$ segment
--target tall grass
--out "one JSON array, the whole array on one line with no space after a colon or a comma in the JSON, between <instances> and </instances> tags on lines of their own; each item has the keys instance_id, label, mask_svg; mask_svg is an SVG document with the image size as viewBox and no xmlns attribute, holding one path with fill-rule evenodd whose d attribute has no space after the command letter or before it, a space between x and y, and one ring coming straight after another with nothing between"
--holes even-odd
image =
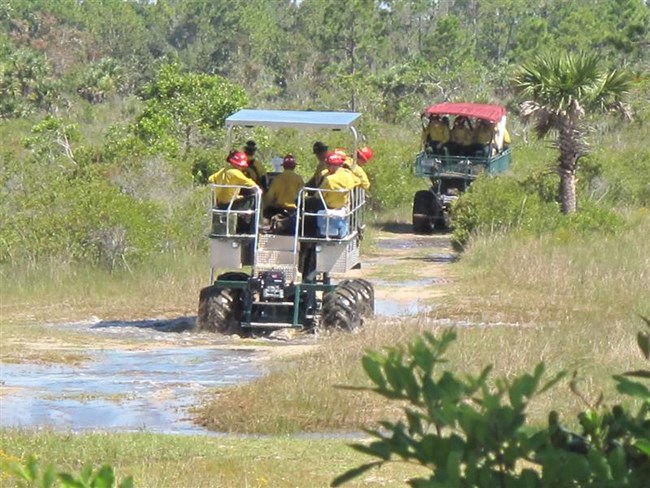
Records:
<instances>
[{"instance_id":1,"label":"tall grass","mask_svg":"<svg viewBox=\"0 0 650 488\"><path fill-rule=\"evenodd\" d=\"M475 372L488 364L495 364L496 373L506 377L532 368L540 361L545 361L549 371L579 370L585 397L595 399L600 390L615 399L610 376L634 368L639 357L634 335L642 323L637 315L650 315L647 285L650 281L650 218L644 217L641 222L615 235L578 237L561 240L545 237L522 239L507 236L477 239L456 266L458 277L455 286L433 315L410 319L376 321L357 335L337 334L324 341L319 350L276 369L268 376L248 385L216 393L199 412L199 419L206 426L219 431L266 433L358 429L392 414L383 403L369 394L337 389L335 385L366 385L359 361L364 350L402 343L423 330L433 330L446 325L458 325L460 338L451 352L449 367L458 372ZM563 385L532 404L531 421L542 423L552 407L570 418L585 405Z\"/></svg>"},{"instance_id":2,"label":"tall grass","mask_svg":"<svg viewBox=\"0 0 650 488\"><path fill-rule=\"evenodd\" d=\"M206 254L195 253L191 254L171 253L161 255L147 262L111 273L103 269L81 264L74 264L51 261L37 265L27 264L0 267L0 281L2 285L0 308L1 321L21 321L21 317L31 320L62 320L81 319L96 315L104 319L153 317L162 315L195 314L200 288L209 284L209 260Z\"/></svg>"}]
</instances>

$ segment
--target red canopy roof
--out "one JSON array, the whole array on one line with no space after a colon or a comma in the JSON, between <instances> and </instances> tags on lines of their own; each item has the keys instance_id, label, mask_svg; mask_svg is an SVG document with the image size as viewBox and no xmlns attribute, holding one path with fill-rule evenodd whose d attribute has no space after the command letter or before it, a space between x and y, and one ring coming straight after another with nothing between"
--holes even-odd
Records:
<instances>
[{"instance_id":1,"label":"red canopy roof","mask_svg":"<svg viewBox=\"0 0 650 488\"><path fill-rule=\"evenodd\" d=\"M497 105L470 103L450 103L446 102L432 105L424 110L423 115L460 115L482 119L494 122L499 121L506 113L505 107Z\"/></svg>"}]
</instances>

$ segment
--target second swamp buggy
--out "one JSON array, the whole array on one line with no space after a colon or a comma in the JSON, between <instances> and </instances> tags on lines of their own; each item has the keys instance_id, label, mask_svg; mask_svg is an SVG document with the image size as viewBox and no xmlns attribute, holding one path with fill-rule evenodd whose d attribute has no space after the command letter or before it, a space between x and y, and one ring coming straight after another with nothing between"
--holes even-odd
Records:
<instances>
[{"instance_id":1,"label":"second swamp buggy","mask_svg":"<svg viewBox=\"0 0 650 488\"><path fill-rule=\"evenodd\" d=\"M417 191L413 198L412 224L414 233L430 233L435 229L446 230L450 225L449 217L451 204L480 174L497 175L508 170L511 159L511 150L509 146L509 136L506 129L506 108L498 105L471 103L450 103L446 102L432 105L425 109L421 115L425 131L432 117L441 119L447 124L452 120L462 117L469 120L473 120L475 124L485 122L492 128L492 136L489 143L475 150L465 151L461 154L448 146L437 149L428 146L424 140L422 150L417 155L415 161L415 175L429 179L431 183L430 189Z\"/></svg>"},{"instance_id":2,"label":"second swamp buggy","mask_svg":"<svg viewBox=\"0 0 650 488\"><path fill-rule=\"evenodd\" d=\"M297 212L287 233L260 232L262 200L260 191L249 197L252 203L248 209L234 209L232 200L226 208L213 205L211 210L213 226L209 235L210 251L210 285L200 291L197 322L198 329L226 333L245 333L283 329L313 329L319 326L352 330L361 326L364 319L374 313L374 290L372 284L363 279L345 279L337 283L332 280L332 273L342 274L360 266L360 242L364 226L363 217L365 194L361 188L349 190L348 204L344 209L311 211L304 205L308 198L322 198L325 191L318 188L303 188L297 198ZM229 147L233 129L245 130L256 127L272 129L295 129L321 133L325 131L348 131L352 140L350 148L354 158L361 138L357 128L361 114L349 112L258 110L244 109L228 117L225 122ZM317 232L311 233L305 223L310 219L317 221ZM245 230L237 223L243 219L251 224Z\"/></svg>"}]
</instances>

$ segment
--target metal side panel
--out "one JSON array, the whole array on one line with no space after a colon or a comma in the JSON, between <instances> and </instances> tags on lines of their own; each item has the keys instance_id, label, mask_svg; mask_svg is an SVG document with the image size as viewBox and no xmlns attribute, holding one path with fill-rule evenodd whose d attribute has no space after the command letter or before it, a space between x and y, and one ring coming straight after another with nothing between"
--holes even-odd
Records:
<instances>
[{"instance_id":1,"label":"metal side panel","mask_svg":"<svg viewBox=\"0 0 650 488\"><path fill-rule=\"evenodd\" d=\"M316 270L319 272L325 272L330 273L334 272L341 273L345 272L351 269L360 262L359 255L359 243L356 239L351 241L329 242L318 246L317 251Z\"/></svg>"},{"instance_id":2,"label":"metal side panel","mask_svg":"<svg viewBox=\"0 0 650 488\"><path fill-rule=\"evenodd\" d=\"M260 234L258 238L258 249L263 250L269 250L292 251L294 247L294 236L290 235Z\"/></svg>"},{"instance_id":3,"label":"metal side panel","mask_svg":"<svg viewBox=\"0 0 650 488\"><path fill-rule=\"evenodd\" d=\"M231 269L242 269L241 248L241 243L237 241L210 238L210 253L211 267L214 269L222 268Z\"/></svg>"}]
</instances>

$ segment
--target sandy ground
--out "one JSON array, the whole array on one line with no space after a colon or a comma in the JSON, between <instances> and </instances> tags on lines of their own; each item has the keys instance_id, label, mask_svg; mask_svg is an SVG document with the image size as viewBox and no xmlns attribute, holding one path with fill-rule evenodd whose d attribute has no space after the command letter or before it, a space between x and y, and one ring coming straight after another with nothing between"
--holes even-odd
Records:
<instances>
[{"instance_id":1,"label":"sandy ground","mask_svg":"<svg viewBox=\"0 0 650 488\"><path fill-rule=\"evenodd\" d=\"M219 349L253 349L264 352L263 357L284 356L298 353L315 346L307 336L295 343L296 335L279 331L271 340L245 339L234 337L217 337L209 333L186 333L193 325L194 317L159 317L143 320L133 320L127 317L116 321L105 321L93 316L86 320L71 322L47 324L56 333L49 337L37 337L6 335L2 339L3 357L14 348L27 348L35 353L52 353L56 351L69 354L88 353L93 350L113 349L130 350L154 350L180 344L186 347L195 347ZM391 309L390 314L399 314L400 306L410 304L435 302L444 296L453 280L450 264L455 258L447 235L436 234L428 236L411 234L409 225L401 224L387 230L375 231L372 250L362 255L362 269L352 270L344 275L333 275L334 280L362 278L373 283L377 304L392 305L383 309ZM378 305L378 314L382 307Z\"/></svg>"}]
</instances>

